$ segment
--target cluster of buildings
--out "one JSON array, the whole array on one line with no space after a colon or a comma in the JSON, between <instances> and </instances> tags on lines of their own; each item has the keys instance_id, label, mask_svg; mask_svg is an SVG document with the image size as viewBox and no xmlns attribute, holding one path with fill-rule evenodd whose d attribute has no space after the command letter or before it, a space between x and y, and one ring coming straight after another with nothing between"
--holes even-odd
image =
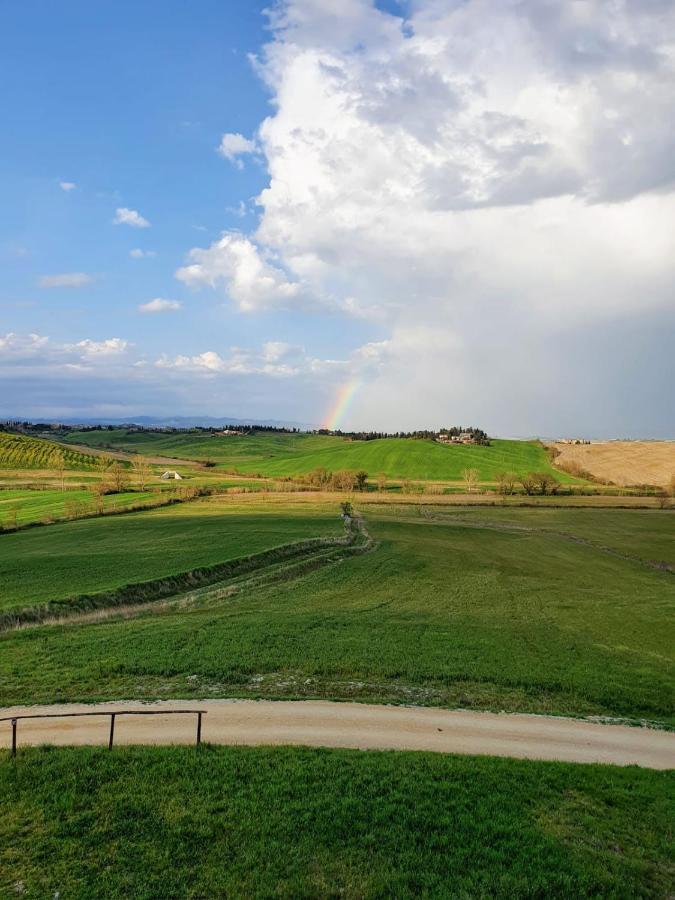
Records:
<instances>
[{"instance_id":1,"label":"cluster of buildings","mask_svg":"<svg viewBox=\"0 0 675 900\"><path fill-rule=\"evenodd\" d=\"M441 433L437 434L435 440L440 443L449 444L475 444L480 443L472 432L465 431L458 434L451 434Z\"/></svg>"}]
</instances>

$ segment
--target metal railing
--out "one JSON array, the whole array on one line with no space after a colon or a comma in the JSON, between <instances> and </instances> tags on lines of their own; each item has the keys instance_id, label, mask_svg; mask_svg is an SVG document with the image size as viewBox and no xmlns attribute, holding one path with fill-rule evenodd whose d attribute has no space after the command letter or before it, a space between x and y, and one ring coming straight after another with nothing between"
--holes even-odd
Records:
<instances>
[{"instance_id":1,"label":"metal railing","mask_svg":"<svg viewBox=\"0 0 675 900\"><path fill-rule=\"evenodd\" d=\"M12 741L11 754L15 758L17 749L17 724L19 720L28 719L104 716L110 716L110 723L108 749L112 749L114 740L115 723L117 716L128 715L197 715L196 746L201 744L202 716L206 714L206 710L181 709L179 710L127 710L56 713L24 714L0 718L0 722L11 722L12 732Z\"/></svg>"}]
</instances>

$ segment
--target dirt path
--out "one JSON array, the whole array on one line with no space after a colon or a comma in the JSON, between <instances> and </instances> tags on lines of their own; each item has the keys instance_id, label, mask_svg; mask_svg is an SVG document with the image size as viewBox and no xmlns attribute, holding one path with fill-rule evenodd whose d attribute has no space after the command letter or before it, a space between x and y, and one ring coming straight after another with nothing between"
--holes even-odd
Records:
<instances>
[{"instance_id":1,"label":"dirt path","mask_svg":"<svg viewBox=\"0 0 675 900\"><path fill-rule=\"evenodd\" d=\"M96 706L84 704L15 708L0 710L0 717L24 714L106 710L118 712L135 709L204 709L202 740L216 744L249 745L296 745L366 749L417 750L589 763L633 764L656 769L675 768L675 733L545 716L497 714L436 709L317 701L177 700L144 704L117 701ZM18 723L18 744L50 743L62 745L106 744L110 717L83 717L68 719L23 720ZM118 716L115 728L115 744L163 744L195 742L196 716ZM0 722L0 748L10 746L10 722Z\"/></svg>"}]
</instances>

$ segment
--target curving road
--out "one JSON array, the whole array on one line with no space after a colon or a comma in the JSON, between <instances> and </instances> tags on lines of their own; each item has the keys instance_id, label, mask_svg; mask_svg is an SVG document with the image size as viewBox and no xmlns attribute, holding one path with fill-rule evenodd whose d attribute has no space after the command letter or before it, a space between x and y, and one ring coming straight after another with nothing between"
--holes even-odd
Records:
<instances>
[{"instance_id":1,"label":"curving road","mask_svg":"<svg viewBox=\"0 0 675 900\"><path fill-rule=\"evenodd\" d=\"M299 745L336 748L416 750L588 763L632 764L655 769L675 768L675 733L632 727L545 716L489 713L321 701L180 700L151 703L115 702L97 705L75 704L10 708L0 711L0 717L24 714L106 710L122 714L125 710L204 709L202 740L215 744L248 745ZM18 721L18 745L49 743L61 745L106 744L110 717L31 719ZM195 742L196 716L118 716L115 728L115 744L178 744ZM0 722L0 747L10 747L10 722Z\"/></svg>"}]
</instances>

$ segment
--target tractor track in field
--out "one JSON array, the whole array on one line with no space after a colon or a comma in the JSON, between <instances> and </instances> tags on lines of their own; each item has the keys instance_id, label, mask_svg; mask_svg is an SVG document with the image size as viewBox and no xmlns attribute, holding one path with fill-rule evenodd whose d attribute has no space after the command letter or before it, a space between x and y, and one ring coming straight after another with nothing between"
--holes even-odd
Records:
<instances>
[{"instance_id":1,"label":"tractor track in field","mask_svg":"<svg viewBox=\"0 0 675 900\"><path fill-rule=\"evenodd\" d=\"M641 766L661 770L675 768L675 734L668 731L555 717L323 701L190 700L168 700L145 704L120 701L98 705L67 704L0 709L0 718L35 714L58 715L75 712L102 712L100 717L18 719L17 746L44 744L73 745L107 744L111 711L116 713L115 744L187 744L195 742L195 715L124 715L125 711L167 711L184 709L204 711L201 739L209 744L303 746L338 748L421 751L483 755L540 760ZM0 722L0 747L9 748L11 738L11 720Z\"/></svg>"},{"instance_id":2,"label":"tractor track in field","mask_svg":"<svg viewBox=\"0 0 675 900\"><path fill-rule=\"evenodd\" d=\"M178 608L204 608L249 590L295 579L318 569L373 550L377 547L362 519L356 517L344 538L316 538L280 546L253 556L236 559L226 563L139 585L128 585L110 593L94 594L16 610L0 615L0 633L50 625L85 624L115 618L131 618L148 613L169 612Z\"/></svg>"}]
</instances>

